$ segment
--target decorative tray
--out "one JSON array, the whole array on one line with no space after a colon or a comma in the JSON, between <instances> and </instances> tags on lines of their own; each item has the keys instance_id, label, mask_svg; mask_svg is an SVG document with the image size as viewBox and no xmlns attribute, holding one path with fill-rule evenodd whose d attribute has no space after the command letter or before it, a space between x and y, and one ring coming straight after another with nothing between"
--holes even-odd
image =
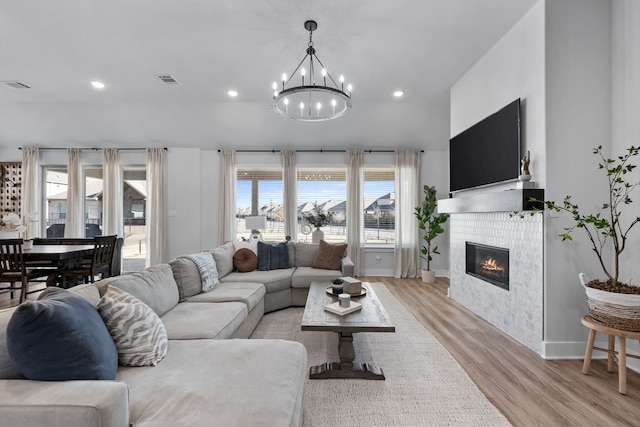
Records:
<instances>
[{"instance_id":1,"label":"decorative tray","mask_svg":"<svg viewBox=\"0 0 640 427\"><path fill-rule=\"evenodd\" d=\"M361 288L361 292L357 294L349 294L353 297L357 297L366 295L367 291L365 287L364 286ZM337 296L340 294L334 293L333 294L332 286L328 286L326 289L326 292L330 295Z\"/></svg>"}]
</instances>

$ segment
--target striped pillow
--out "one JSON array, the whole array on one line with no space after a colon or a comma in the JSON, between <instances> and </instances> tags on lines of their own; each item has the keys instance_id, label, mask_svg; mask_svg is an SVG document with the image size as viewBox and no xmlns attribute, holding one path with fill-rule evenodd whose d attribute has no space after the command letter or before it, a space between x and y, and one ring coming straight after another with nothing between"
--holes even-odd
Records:
<instances>
[{"instance_id":1,"label":"striped pillow","mask_svg":"<svg viewBox=\"0 0 640 427\"><path fill-rule=\"evenodd\" d=\"M166 329L163 323L155 312L148 306L130 294L114 286L110 285L98 303L97 308L115 343L118 354L118 360L121 365L130 366L154 366L166 356L168 345Z\"/></svg>"}]
</instances>

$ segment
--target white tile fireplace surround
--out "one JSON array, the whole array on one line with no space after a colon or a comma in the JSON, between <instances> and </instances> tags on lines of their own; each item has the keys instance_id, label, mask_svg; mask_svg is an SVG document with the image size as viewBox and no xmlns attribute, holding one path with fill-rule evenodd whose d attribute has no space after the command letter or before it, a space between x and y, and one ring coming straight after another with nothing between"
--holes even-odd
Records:
<instances>
[{"instance_id":1,"label":"white tile fireplace surround","mask_svg":"<svg viewBox=\"0 0 640 427\"><path fill-rule=\"evenodd\" d=\"M450 297L539 354L543 337L543 218L541 214L527 215L523 218L510 216L508 212L489 212L487 213L451 213L450 225ZM465 273L466 269L466 242L470 242L509 249L509 291Z\"/></svg>"}]
</instances>

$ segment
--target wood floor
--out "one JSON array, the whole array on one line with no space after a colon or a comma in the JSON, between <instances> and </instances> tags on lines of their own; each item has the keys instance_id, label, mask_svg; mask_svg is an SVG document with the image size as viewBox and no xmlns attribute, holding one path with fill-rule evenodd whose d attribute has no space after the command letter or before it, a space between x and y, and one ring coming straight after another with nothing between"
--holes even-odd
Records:
<instances>
[{"instance_id":1,"label":"wood floor","mask_svg":"<svg viewBox=\"0 0 640 427\"><path fill-rule=\"evenodd\" d=\"M617 373L607 373L604 360L593 360L590 376L581 374L582 360L547 361L452 300L447 297L448 279L438 278L435 284L424 284L418 279L396 279L385 277L369 277L362 280L383 282L426 328L438 338L492 403L507 417L514 426L640 426L640 374L628 370L628 394L624 396L618 393ZM8 293L1 293L0 298L0 309L17 305L18 298L10 299ZM28 300L36 299L37 294L30 294Z\"/></svg>"},{"instance_id":2,"label":"wood floor","mask_svg":"<svg viewBox=\"0 0 640 427\"><path fill-rule=\"evenodd\" d=\"M592 363L590 375L582 375L582 360L548 361L511 338L479 317L447 297L448 279L438 278L435 284L426 284L418 279L396 279L385 277L370 277L362 280L383 282L390 290L412 313L449 351L489 400L516 426L640 426L640 374L628 369L628 392L626 396L618 394L618 373L607 373L605 361L595 359Z\"/></svg>"}]
</instances>

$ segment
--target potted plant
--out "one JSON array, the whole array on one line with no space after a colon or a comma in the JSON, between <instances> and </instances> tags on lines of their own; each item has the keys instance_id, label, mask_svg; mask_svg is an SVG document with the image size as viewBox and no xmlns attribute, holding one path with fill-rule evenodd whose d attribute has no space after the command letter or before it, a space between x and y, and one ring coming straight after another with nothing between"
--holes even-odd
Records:
<instances>
[{"instance_id":1,"label":"potted plant","mask_svg":"<svg viewBox=\"0 0 640 427\"><path fill-rule=\"evenodd\" d=\"M433 259L433 254L439 254L438 247L432 243L436 237L445 232L442 226L448 219L450 215L442 213L437 215L437 199L435 186L423 185L424 199L421 205L415 208L414 214L418 220L419 227L423 232L423 239L425 243L421 249L421 258L427 261L426 269L422 269L422 281L429 283L433 283L435 279L435 271L430 270L430 263Z\"/></svg>"},{"instance_id":2,"label":"potted plant","mask_svg":"<svg viewBox=\"0 0 640 427\"><path fill-rule=\"evenodd\" d=\"M580 275L587 294L590 313L595 320L615 328L632 331L640 331L640 287L633 286L620 282L620 255L626 249L629 233L640 221L640 217L631 218L625 222L622 215L623 209L632 203L631 192L637 188L640 182L630 181L630 174L637 166L631 162L639 153L640 147L628 147L625 154L614 158L606 158L602 151L602 146L593 149L593 153L600 157L598 168L604 172L608 181L608 196L596 213L587 213L572 201L571 195L567 195L562 202L544 201L545 207L550 210L570 215L575 223L559 235L563 240L572 240L572 233L577 229L583 230L588 238L606 279L584 280L584 275ZM532 197L531 202L540 202Z\"/></svg>"},{"instance_id":3,"label":"potted plant","mask_svg":"<svg viewBox=\"0 0 640 427\"><path fill-rule=\"evenodd\" d=\"M319 228L330 224L334 216L329 212L324 213L320 211L315 204L313 211L303 214L303 219L310 225L317 229L312 233L312 243L319 243L320 240L324 239L324 232Z\"/></svg>"}]
</instances>

